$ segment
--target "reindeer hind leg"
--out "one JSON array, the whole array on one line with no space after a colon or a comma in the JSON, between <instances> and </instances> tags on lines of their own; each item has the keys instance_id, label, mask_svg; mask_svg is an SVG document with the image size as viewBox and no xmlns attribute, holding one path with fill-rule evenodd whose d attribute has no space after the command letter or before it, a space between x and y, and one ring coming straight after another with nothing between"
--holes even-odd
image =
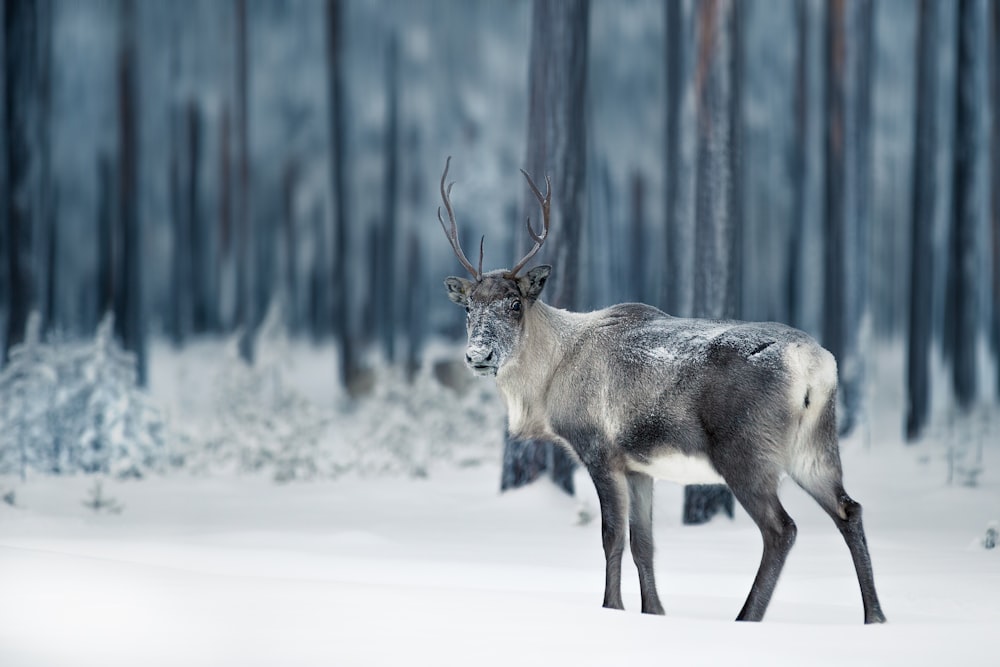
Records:
<instances>
[{"instance_id":1,"label":"reindeer hind leg","mask_svg":"<svg viewBox=\"0 0 1000 667\"><path fill-rule=\"evenodd\" d=\"M802 434L797 459L798 465L789 470L790 475L824 510L832 519L845 540L852 557L862 595L865 623L883 623L886 619L881 608L875 588L871 560L862 523L862 507L847 494L843 486L843 477L839 451L839 441L836 430L835 404L831 398L811 433Z\"/></svg>"},{"instance_id":2,"label":"reindeer hind leg","mask_svg":"<svg viewBox=\"0 0 1000 667\"><path fill-rule=\"evenodd\" d=\"M779 471L762 459L748 463L743 456L737 456L730 460L722 457L714 463L737 499L760 529L763 542L763 551L758 571L745 603L736 620L741 621L762 621L789 552L794 544L797 532L795 523L782 506L777 494ZM753 452L753 447L746 446L730 449L729 451ZM746 470L755 470L756 474L747 474Z\"/></svg>"},{"instance_id":3,"label":"reindeer hind leg","mask_svg":"<svg viewBox=\"0 0 1000 667\"><path fill-rule=\"evenodd\" d=\"M843 537L851 554L860 587L863 602L865 623L882 623L886 621L876 592L870 555L862 522L862 506L847 494L838 475L834 478L813 475L804 477L795 477L797 483L810 494L832 519Z\"/></svg>"}]
</instances>

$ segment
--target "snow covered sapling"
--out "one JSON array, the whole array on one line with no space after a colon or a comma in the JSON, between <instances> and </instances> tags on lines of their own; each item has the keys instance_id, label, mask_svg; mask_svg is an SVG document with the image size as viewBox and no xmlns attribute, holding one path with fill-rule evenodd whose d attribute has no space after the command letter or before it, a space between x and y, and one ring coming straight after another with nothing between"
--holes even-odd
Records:
<instances>
[{"instance_id":1,"label":"snow covered sapling","mask_svg":"<svg viewBox=\"0 0 1000 667\"><path fill-rule=\"evenodd\" d=\"M990 523L982 540L982 546L987 550L996 548L998 540L1000 540L1000 522L994 521Z\"/></svg>"},{"instance_id":2,"label":"snow covered sapling","mask_svg":"<svg viewBox=\"0 0 1000 667\"><path fill-rule=\"evenodd\" d=\"M28 470L57 474L75 471L111 473L121 477L140 477L146 470L159 468L165 453L165 427L159 412L147 394L137 385L136 358L129 352L123 351L113 337L113 320L109 313L101 323L92 345L56 344L42 342L40 338L40 318L34 312L29 318L23 343L11 350L10 363L0 371L0 474L19 473L23 478Z\"/></svg>"},{"instance_id":3,"label":"snow covered sapling","mask_svg":"<svg viewBox=\"0 0 1000 667\"><path fill-rule=\"evenodd\" d=\"M93 484L89 491L88 497L82 502L83 506L94 511L95 513L99 513L103 511L112 514L120 514L124 508L116 499L104 495L102 482L98 478Z\"/></svg>"},{"instance_id":4,"label":"snow covered sapling","mask_svg":"<svg viewBox=\"0 0 1000 667\"><path fill-rule=\"evenodd\" d=\"M646 304L622 304L586 314L552 308L539 299L552 267L542 265L518 275L548 237L551 187L547 178L545 196L525 172L524 176L542 209L543 225L540 235L526 222L534 247L511 269L482 273L482 242L478 268L462 252L446 179L450 157L441 180L441 195L451 224L447 227L438 209L438 218L458 258L474 279L450 277L445 281L450 299L467 311L466 363L479 376L493 376L508 412L510 432L517 438L555 441L577 456L592 477L601 506L603 544L606 558L605 607L621 608L621 565L627 534L638 570L643 613L664 613L655 586L653 564L652 501L654 477L682 483L726 483L761 530L764 547L758 573L737 620L761 621L796 535L796 526L779 501L778 483L786 473L808 492L833 519L850 549L860 585L866 624L885 621L876 592L859 506L844 490L836 424L837 365L833 356L805 333L781 324L674 318Z\"/></svg>"}]
</instances>

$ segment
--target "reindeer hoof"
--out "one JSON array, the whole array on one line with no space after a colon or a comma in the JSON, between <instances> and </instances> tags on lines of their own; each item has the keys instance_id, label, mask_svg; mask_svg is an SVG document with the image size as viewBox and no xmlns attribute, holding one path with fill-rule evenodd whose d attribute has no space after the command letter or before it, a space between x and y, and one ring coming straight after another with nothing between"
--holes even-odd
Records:
<instances>
[{"instance_id":1,"label":"reindeer hoof","mask_svg":"<svg viewBox=\"0 0 1000 667\"><path fill-rule=\"evenodd\" d=\"M865 624L886 623L887 620L884 614L881 610L877 610L872 613L866 616L865 620Z\"/></svg>"}]
</instances>

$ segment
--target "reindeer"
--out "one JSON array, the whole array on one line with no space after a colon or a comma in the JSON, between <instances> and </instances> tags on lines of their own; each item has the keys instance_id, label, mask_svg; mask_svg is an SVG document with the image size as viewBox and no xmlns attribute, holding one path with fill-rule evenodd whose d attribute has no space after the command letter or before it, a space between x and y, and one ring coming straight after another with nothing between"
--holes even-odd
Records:
<instances>
[{"instance_id":1,"label":"reindeer","mask_svg":"<svg viewBox=\"0 0 1000 667\"><path fill-rule=\"evenodd\" d=\"M654 580L652 517L653 479L664 479L679 483L726 483L760 529L764 552L755 580L737 620L761 621L798 529L779 501L778 486L784 474L796 481L832 518L850 549L860 586L866 623L885 622L877 595L861 517L862 507L844 491L836 425L837 364L832 354L803 332L782 324L676 318L646 304L624 303L590 313L570 312L544 304L539 298L552 269L544 264L520 274L549 236L551 183L547 176L544 196L524 169L522 173L542 212L542 231L536 234L529 217L525 222L534 247L511 269L482 272L483 242L481 238L478 267L471 264L461 247L447 178L450 156L441 179L441 195L451 225L446 225L438 207L438 218L458 259L473 278L448 277L445 282L450 300L466 309L468 340L464 360L475 375L493 376L507 411L512 437L552 441L568 449L589 472L600 500L603 545L606 559L604 607L622 609L621 566L627 533L639 577L642 613L664 614Z\"/></svg>"}]
</instances>

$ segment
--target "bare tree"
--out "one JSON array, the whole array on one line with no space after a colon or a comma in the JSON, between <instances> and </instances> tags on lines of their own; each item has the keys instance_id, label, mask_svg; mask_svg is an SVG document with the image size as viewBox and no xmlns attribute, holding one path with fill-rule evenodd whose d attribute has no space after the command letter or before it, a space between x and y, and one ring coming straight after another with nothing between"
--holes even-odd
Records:
<instances>
[{"instance_id":1,"label":"bare tree","mask_svg":"<svg viewBox=\"0 0 1000 667\"><path fill-rule=\"evenodd\" d=\"M332 264L333 318L334 334L340 346L340 382L350 390L359 371L355 348L355 333L352 326L349 272L349 231L348 206L346 109L344 75L344 10L341 0L327 0L326 7L327 66L329 105L329 128L331 185L333 200L333 244Z\"/></svg>"},{"instance_id":2,"label":"bare tree","mask_svg":"<svg viewBox=\"0 0 1000 667\"><path fill-rule=\"evenodd\" d=\"M254 332L258 316L255 306L256 298L256 274L252 263L256 253L250 192L249 97L248 10L246 0L235 0L236 38L236 121L236 179L233 228L236 238L236 300L237 304L236 323L243 329L239 347L241 356L248 361L252 361Z\"/></svg>"},{"instance_id":3,"label":"bare tree","mask_svg":"<svg viewBox=\"0 0 1000 667\"><path fill-rule=\"evenodd\" d=\"M589 12L589 0L535 0L533 5L531 43L529 58L529 113L525 170L539 179L552 175L555 195L552 212L562 233L554 239L545 259L561 267L561 273L553 276L552 301L558 308L580 308L579 282L581 234L584 229L587 131L586 126L586 92ZM548 470L556 483L571 493L573 464L570 457L554 444L506 439L501 488L517 487L534 480ZM523 219L534 215L538 202L530 191L525 198Z\"/></svg>"},{"instance_id":4,"label":"bare tree","mask_svg":"<svg viewBox=\"0 0 1000 667\"><path fill-rule=\"evenodd\" d=\"M832 0L828 5L827 30L826 215L826 256L825 260L823 344L838 358L843 409L840 427L843 436L853 430L861 414L865 372L865 366L860 340L864 317L868 309L868 279L870 156L870 72L872 68L872 4L870 0Z\"/></svg>"},{"instance_id":5,"label":"bare tree","mask_svg":"<svg viewBox=\"0 0 1000 667\"><path fill-rule=\"evenodd\" d=\"M382 243L378 244L380 281L383 289L372 299L379 310L378 323L378 334L387 363L394 363L396 356L395 343L397 327L397 313L396 242L398 237L400 162L399 146L400 84L399 72L400 60L399 37L393 33L389 40L386 57L386 79L387 119L385 131L385 161L382 232Z\"/></svg>"},{"instance_id":6,"label":"bare tree","mask_svg":"<svg viewBox=\"0 0 1000 667\"><path fill-rule=\"evenodd\" d=\"M118 57L118 116L119 130L118 185L117 189L119 237L121 241L118 273L120 280L119 298L116 307L115 328L124 348L133 352L137 358L138 383L143 387L147 381L147 363L143 293L142 229L139 218L139 117L137 83L137 61L136 12L133 0L120 0L120 39Z\"/></svg>"},{"instance_id":7,"label":"bare tree","mask_svg":"<svg viewBox=\"0 0 1000 667\"><path fill-rule=\"evenodd\" d=\"M697 7L698 40L698 57L694 82L697 104L696 222L694 266L693 316L716 319L733 319L740 315L738 281L741 253L739 191L740 96L739 85L740 31L738 3L733 0L701 0ZM685 488L684 522L691 524L704 523L720 509L733 516L733 496L724 486L694 485Z\"/></svg>"},{"instance_id":8,"label":"bare tree","mask_svg":"<svg viewBox=\"0 0 1000 667\"><path fill-rule=\"evenodd\" d=\"M685 79L684 74L684 34L682 3L672 0L665 0L664 29L665 53L665 145L664 149L665 187L666 256L667 272L665 283L664 306L667 312L676 315L689 315L687 304L689 300L684 287L691 284L681 267L685 266L690 257L686 233L687 222L679 211L678 203L683 167L681 156L681 111Z\"/></svg>"},{"instance_id":9,"label":"bare tree","mask_svg":"<svg viewBox=\"0 0 1000 667\"><path fill-rule=\"evenodd\" d=\"M552 174L555 197L552 212L562 233L553 239L552 247L546 251L546 259L565 267L559 275L553 275L553 302L557 307L579 308L579 278L575 266L580 255L581 233L584 228L587 142L586 97L589 9L589 0L535 0L533 5L531 43L529 58L529 115L525 170L537 178ZM533 215L537 204L533 196L526 192L522 218Z\"/></svg>"},{"instance_id":10,"label":"bare tree","mask_svg":"<svg viewBox=\"0 0 1000 667\"><path fill-rule=\"evenodd\" d=\"M964 411L969 410L977 398L977 372L976 353L979 328L979 292L977 286L979 243L978 228L983 210L979 205L982 134L985 91L980 89L985 58L985 5L975 0L960 0L958 7L957 64L956 73L954 141L952 181L953 187L945 325L945 352L951 362L952 386L957 406Z\"/></svg>"},{"instance_id":11,"label":"bare tree","mask_svg":"<svg viewBox=\"0 0 1000 667\"><path fill-rule=\"evenodd\" d=\"M915 98L916 115L912 180L910 301L909 310L909 330L907 340L907 385L908 397L905 430L907 440L919 440L928 419L930 394L929 357L931 346L933 310L933 249L932 245L934 200L934 166L937 143L935 117L937 90L936 32L938 23L936 0L921 0L919 4L917 47L917 82Z\"/></svg>"},{"instance_id":12,"label":"bare tree","mask_svg":"<svg viewBox=\"0 0 1000 667\"><path fill-rule=\"evenodd\" d=\"M993 350L997 373L995 380L997 394L1000 398L1000 6L995 2L990 3L989 41L991 52L987 55L992 66L991 75L991 107L992 111L991 138L991 228L992 250L992 302L993 306L992 329Z\"/></svg>"},{"instance_id":13,"label":"bare tree","mask_svg":"<svg viewBox=\"0 0 1000 667\"><path fill-rule=\"evenodd\" d=\"M1 206L4 210L6 288L7 300L7 325L1 362L6 362L10 348L22 341L30 311L39 307L39 281L33 261L37 243L36 234L41 221L36 188L41 156L40 122L43 92L39 53L41 37L42 3L4 0L3 44L4 48L3 129L5 147Z\"/></svg>"}]
</instances>

